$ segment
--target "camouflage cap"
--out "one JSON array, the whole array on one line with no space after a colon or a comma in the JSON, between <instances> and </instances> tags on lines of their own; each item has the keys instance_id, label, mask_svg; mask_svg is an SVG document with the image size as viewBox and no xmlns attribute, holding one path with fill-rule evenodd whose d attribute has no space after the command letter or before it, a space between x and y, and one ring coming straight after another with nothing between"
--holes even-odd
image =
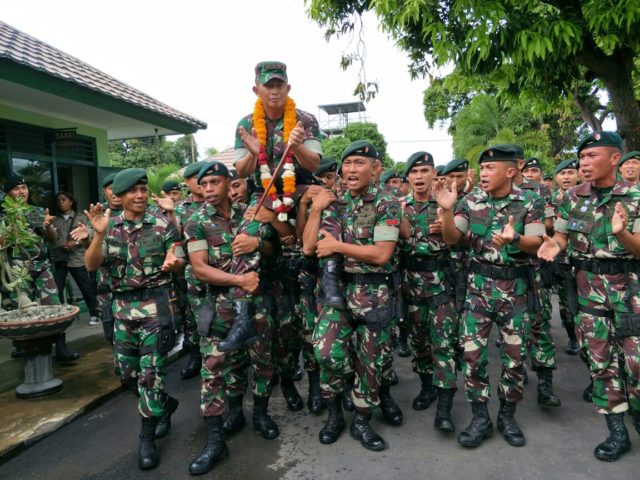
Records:
<instances>
[{"instance_id":1,"label":"camouflage cap","mask_svg":"<svg viewBox=\"0 0 640 480\"><path fill-rule=\"evenodd\" d=\"M257 83L264 84L274 78L282 80L283 82L288 83L287 73L286 72L286 66L284 63L276 61L264 61L257 64L255 68L255 79Z\"/></svg>"},{"instance_id":2,"label":"camouflage cap","mask_svg":"<svg viewBox=\"0 0 640 480\"><path fill-rule=\"evenodd\" d=\"M587 148L604 147L613 147L622 150L622 146L623 144L622 139L617 132L607 131L599 131L591 134L579 144L577 151L578 155L579 155L581 151Z\"/></svg>"},{"instance_id":3,"label":"camouflage cap","mask_svg":"<svg viewBox=\"0 0 640 480\"><path fill-rule=\"evenodd\" d=\"M532 157L528 159L525 162L523 169L526 168L537 168L541 170L542 170L542 167L539 160L536 157Z\"/></svg>"},{"instance_id":4,"label":"camouflage cap","mask_svg":"<svg viewBox=\"0 0 640 480\"><path fill-rule=\"evenodd\" d=\"M636 159L640 160L640 151L633 151L628 153L622 157L618 164L618 167L628 160L632 159Z\"/></svg>"},{"instance_id":5,"label":"camouflage cap","mask_svg":"<svg viewBox=\"0 0 640 480\"><path fill-rule=\"evenodd\" d=\"M514 145L504 144L492 146L484 150L480 155L479 159L479 163L505 161L517 162L517 156L517 152Z\"/></svg>"},{"instance_id":6,"label":"camouflage cap","mask_svg":"<svg viewBox=\"0 0 640 480\"><path fill-rule=\"evenodd\" d=\"M366 140L357 140L348 145L343 152L341 156L341 163L346 158L353 155L358 156L366 157L374 159L378 159L378 153L374 145L370 142Z\"/></svg>"},{"instance_id":7,"label":"camouflage cap","mask_svg":"<svg viewBox=\"0 0 640 480\"><path fill-rule=\"evenodd\" d=\"M405 170L405 175L407 175L411 169L415 166L420 165L427 165L434 166L434 161L433 157L430 153L422 151L413 153L407 160Z\"/></svg>"},{"instance_id":8,"label":"camouflage cap","mask_svg":"<svg viewBox=\"0 0 640 480\"><path fill-rule=\"evenodd\" d=\"M137 184L147 184L148 182L146 169L138 168L129 168L124 170L123 170L116 175L112 184L112 193L118 196L120 196L125 193Z\"/></svg>"},{"instance_id":9,"label":"camouflage cap","mask_svg":"<svg viewBox=\"0 0 640 480\"><path fill-rule=\"evenodd\" d=\"M385 171L384 171L380 177L380 183L384 184L390 180L393 179L397 178L401 178L401 175L397 173L394 169L389 169Z\"/></svg>"},{"instance_id":10,"label":"camouflage cap","mask_svg":"<svg viewBox=\"0 0 640 480\"><path fill-rule=\"evenodd\" d=\"M167 193L171 191L181 191L181 187L179 183L174 180L168 180L163 184L162 189L163 192Z\"/></svg>"},{"instance_id":11,"label":"camouflage cap","mask_svg":"<svg viewBox=\"0 0 640 480\"><path fill-rule=\"evenodd\" d=\"M4 185L4 188L5 192L8 192L16 187L20 185L27 184L26 179L21 176L13 175L7 179Z\"/></svg>"},{"instance_id":12,"label":"camouflage cap","mask_svg":"<svg viewBox=\"0 0 640 480\"><path fill-rule=\"evenodd\" d=\"M205 162L196 162L191 164L190 164L184 169L183 173L183 177L186 179L190 178L196 175L198 175L204 163Z\"/></svg>"},{"instance_id":13,"label":"camouflage cap","mask_svg":"<svg viewBox=\"0 0 640 480\"><path fill-rule=\"evenodd\" d=\"M198 183L200 183L204 177L209 176L221 176L229 179L229 173L228 168L221 162L215 161L213 162L207 162L203 164L200 171L198 175Z\"/></svg>"},{"instance_id":14,"label":"camouflage cap","mask_svg":"<svg viewBox=\"0 0 640 480\"><path fill-rule=\"evenodd\" d=\"M333 172L334 174L337 170L337 162L334 158L328 157L323 157L321 160L317 169L314 173L314 175L318 176L328 172Z\"/></svg>"},{"instance_id":15,"label":"camouflage cap","mask_svg":"<svg viewBox=\"0 0 640 480\"><path fill-rule=\"evenodd\" d=\"M469 164L468 160L464 159L453 159L447 164L445 166L442 173L442 175L455 172L466 172L469 168Z\"/></svg>"},{"instance_id":16,"label":"camouflage cap","mask_svg":"<svg viewBox=\"0 0 640 480\"><path fill-rule=\"evenodd\" d=\"M101 188L105 188L112 184L117 174L117 172L112 172L103 178L101 184Z\"/></svg>"},{"instance_id":17,"label":"camouflage cap","mask_svg":"<svg viewBox=\"0 0 640 480\"><path fill-rule=\"evenodd\" d=\"M554 175L559 173L564 170L569 169L578 169L578 160L574 158L572 159L566 159L559 163L554 170Z\"/></svg>"}]
</instances>

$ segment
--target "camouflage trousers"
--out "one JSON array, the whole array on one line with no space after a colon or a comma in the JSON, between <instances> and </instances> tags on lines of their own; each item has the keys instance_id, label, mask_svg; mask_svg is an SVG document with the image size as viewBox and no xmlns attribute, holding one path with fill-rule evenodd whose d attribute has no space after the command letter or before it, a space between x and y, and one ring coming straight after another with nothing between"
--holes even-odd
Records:
<instances>
[{"instance_id":1,"label":"camouflage trousers","mask_svg":"<svg viewBox=\"0 0 640 480\"><path fill-rule=\"evenodd\" d=\"M599 414L621 413L629 409L640 413L640 336L619 337L615 334L619 327L620 315L630 311L640 314L640 298L638 276L634 274L600 275L579 271L577 275L579 303L579 312L575 318L578 341L587 352L593 384L592 400ZM626 300L626 294L630 294L630 301Z\"/></svg>"},{"instance_id":2,"label":"camouflage trousers","mask_svg":"<svg viewBox=\"0 0 640 480\"><path fill-rule=\"evenodd\" d=\"M132 389L136 384L139 397L138 409L141 416L146 417L158 417L163 414L167 397L164 391L164 386L166 375L167 354L157 353L157 335L161 327L159 319L155 316L141 319L129 320L115 319L114 328L115 367L124 386Z\"/></svg>"},{"instance_id":3,"label":"camouflage trousers","mask_svg":"<svg viewBox=\"0 0 640 480\"><path fill-rule=\"evenodd\" d=\"M457 330L457 313L452 299L445 298L444 304L437 301L433 302L434 297L420 299L412 298L405 298L407 317L405 323L409 332L411 341L411 347L414 354L412 361L413 371L419 374L433 375L433 384L438 387L448 389L457 389L457 378L455 362L456 347L458 343ZM432 300L431 306L427 301Z\"/></svg>"},{"instance_id":4,"label":"camouflage trousers","mask_svg":"<svg viewBox=\"0 0 640 480\"><path fill-rule=\"evenodd\" d=\"M319 371L319 365L314 353L313 342L313 334L315 329L318 316L320 312L317 304L315 295L310 295L302 294L300 304L298 305L302 322L303 356L306 371Z\"/></svg>"},{"instance_id":5,"label":"camouflage trousers","mask_svg":"<svg viewBox=\"0 0 640 480\"><path fill-rule=\"evenodd\" d=\"M196 278L190 265L187 265L185 269L185 277L187 289L186 294L189 312L181 317L186 321L183 325L184 339L185 345L199 345L200 338L197 332L197 322L201 306L206 298L206 287L201 281Z\"/></svg>"},{"instance_id":6,"label":"camouflage trousers","mask_svg":"<svg viewBox=\"0 0 640 480\"><path fill-rule=\"evenodd\" d=\"M275 280L271 282L271 295L275 302L275 309L273 313L275 326L273 344L273 354L275 363L279 370L282 378L287 379L293 377L297 368L300 352L303 346L303 331L302 319L299 313L298 305L294 304L292 296L286 294L282 282Z\"/></svg>"},{"instance_id":7,"label":"camouflage trousers","mask_svg":"<svg viewBox=\"0 0 640 480\"><path fill-rule=\"evenodd\" d=\"M53 273L52 266L48 260L43 262L34 262L30 271L30 280L28 285L25 289L28 296L33 300L37 302L41 305L58 305L61 303L56 282ZM10 292L8 301L5 306L8 309L15 309L18 307L17 302L17 296L15 290ZM13 263L17 264L20 263L16 261ZM3 305L5 303L3 298Z\"/></svg>"},{"instance_id":8,"label":"camouflage trousers","mask_svg":"<svg viewBox=\"0 0 640 480\"><path fill-rule=\"evenodd\" d=\"M225 397L243 397L248 386L247 375L247 367L250 362L251 388L254 396L269 397L271 393L274 368L272 357L273 320L264 297L257 296L252 298L256 311L254 321L261 339L249 347L246 351L222 352L218 349L219 342L225 338L234 320L230 296L219 294L216 300L216 315L211 327L212 335L200 338L200 351L203 357L201 373L201 398L200 409L202 416L218 416L224 413Z\"/></svg>"},{"instance_id":9,"label":"camouflage trousers","mask_svg":"<svg viewBox=\"0 0 640 480\"><path fill-rule=\"evenodd\" d=\"M528 347L531 357L531 365L533 370L537 371L541 368L545 368L556 369L556 350L551 333L551 324L552 312L551 297L549 289L545 288L539 288L538 291L540 299L540 311L529 315L530 322L527 322L527 329L526 327L527 339L526 346Z\"/></svg>"},{"instance_id":10,"label":"camouflage trousers","mask_svg":"<svg viewBox=\"0 0 640 480\"><path fill-rule=\"evenodd\" d=\"M463 358L463 373L465 381L465 390L468 401L488 402L490 395L490 386L487 368L489 360L488 351L488 342L494 321L498 325L500 338L500 356L502 364L501 378L498 387L498 398L517 404L523 397L524 386L523 347L524 341L527 303L525 294L526 286L521 279L511 280L496 280L476 274L471 274L466 298L462 324L461 343L464 349Z\"/></svg>"}]
</instances>

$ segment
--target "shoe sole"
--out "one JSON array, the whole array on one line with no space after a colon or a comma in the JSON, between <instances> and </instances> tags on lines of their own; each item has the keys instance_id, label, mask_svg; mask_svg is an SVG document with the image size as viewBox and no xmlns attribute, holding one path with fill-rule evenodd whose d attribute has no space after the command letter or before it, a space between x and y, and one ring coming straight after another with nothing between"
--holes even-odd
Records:
<instances>
[{"instance_id":1,"label":"shoe sole","mask_svg":"<svg viewBox=\"0 0 640 480\"><path fill-rule=\"evenodd\" d=\"M357 435L350 431L350 434L353 439L360 441L361 445L365 448L371 451L376 451L376 452L385 450L386 448L386 444L384 444L380 447L370 447L365 445L362 440L361 436Z\"/></svg>"},{"instance_id":2,"label":"shoe sole","mask_svg":"<svg viewBox=\"0 0 640 480\"><path fill-rule=\"evenodd\" d=\"M503 428L498 427L498 430L508 444L515 447L520 447L525 445L526 444L526 440L527 439L523 438L522 442L516 442L510 441L505 437L503 432Z\"/></svg>"},{"instance_id":3,"label":"shoe sole","mask_svg":"<svg viewBox=\"0 0 640 480\"><path fill-rule=\"evenodd\" d=\"M480 438L477 442L469 443L462 443L458 437L458 443L464 447L469 448L473 448L477 447L485 440L489 438L493 435L494 431L493 428L491 431L484 434L481 439Z\"/></svg>"},{"instance_id":4,"label":"shoe sole","mask_svg":"<svg viewBox=\"0 0 640 480\"><path fill-rule=\"evenodd\" d=\"M614 462L618 460L622 455L630 451L630 447L629 447L624 450L617 456L614 458L610 458L612 457L607 458L600 456L594 452L594 456L598 459L602 461L609 462Z\"/></svg>"}]
</instances>

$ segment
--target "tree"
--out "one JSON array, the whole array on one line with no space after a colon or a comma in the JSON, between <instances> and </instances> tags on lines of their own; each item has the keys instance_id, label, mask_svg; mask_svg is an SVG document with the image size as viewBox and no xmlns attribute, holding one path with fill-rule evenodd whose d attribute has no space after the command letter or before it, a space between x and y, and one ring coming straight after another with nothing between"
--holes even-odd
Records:
<instances>
[{"instance_id":1,"label":"tree","mask_svg":"<svg viewBox=\"0 0 640 480\"><path fill-rule=\"evenodd\" d=\"M210 158L219 153L219 149L218 149L214 147L209 147L205 149L205 154L206 158Z\"/></svg>"},{"instance_id":2,"label":"tree","mask_svg":"<svg viewBox=\"0 0 640 480\"><path fill-rule=\"evenodd\" d=\"M198 157L197 146L191 135L186 135L173 142L162 136L116 140L109 141L109 157L112 166L121 167L134 167L147 168L160 165L169 164L183 165L196 162Z\"/></svg>"},{"instance_id":3,"label":"tree","mask_svg":"<svg viewBox=\"0 0 640 480\"><path fill-rule=\"evenodd\" d=\"M617 122L618 130L625 140L629 149L640 149L640 109L634 91L634 76L640 44L637 32L640 28L640 2L625 0L442 0L405 1L401 0L310 0L308 12L311 17L327 28L327 37L353 32L363 13L372 10L377 16L382 27L409 57L411 76L431 75L437 78L440 69L453 65L455 74L468 78L482 76L502 90L527 93L530 98L538 98L553 104L561 98L573 98L585 83L591 87L596 80L602 82L608 93Z\"/></svg>"},{"instance_id":4,"label":"tree","mask_svg":"<svg viewBox=\"0 0 640 480\"><path fill-rule=\"evenodd\" d=\"M391 168L394 163L387 153L387 143L384 137L378 130L377 124L368 122L355 122L347 125L344 129L342 136L332 137L322 140L323 154L326 157L331 157L339 160L345 148L352 142L358 140L368 140L375 146L381 158L384 168Z\"/></svg>"},{"instance_id":5,"label":"tree","mask_svg":"<svg viewBox=\"0 0 640 480\"><path fill-rule=\"evenodd\" d=\"M151 193L159 195L163 185L168 180L173 177L176 172L182 167L176 164L170 164L168 165L161 165L153 166L147 169L148 184L148 188ZM180 178L176 178L177 182L181 180Z\"/></svg>"}]
</instances>

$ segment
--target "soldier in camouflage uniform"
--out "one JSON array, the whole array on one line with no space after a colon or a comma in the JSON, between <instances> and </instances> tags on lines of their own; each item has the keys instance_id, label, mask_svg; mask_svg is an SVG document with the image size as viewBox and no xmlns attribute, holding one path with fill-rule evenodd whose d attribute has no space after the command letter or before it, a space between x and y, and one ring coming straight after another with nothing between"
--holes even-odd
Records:
<instances>
[{"instance_id":1,"label":"soldier in camouflage uniform","mask_svg":"<svg viewBox=\"0 0 640 480\"><path fill-rule=\"evenodd\" d=\"M20 266L27 265L31 279L30 283L26 290L27 296L41 305L57 305L61 303L51 264L48 254L47 242L54 243L58 235L52 224L54 217L50 215L48 209L29 205L26 215L26 220L30 228L39 238L38 242L34 245L12 252L11 261L12 266ZM20 198L26 203L29 197L29 189L24 178L12 175L5 184L6 195L14 199ZM56 341L56 361L61 362L73 361L79 359L79 354L69 351L66 342L66 336L64 333L59 335ZM23 303L28 298L16 295L16 291L12 291L8 299L11 303L10 309L26 307Z\"/></svg>"},{"instance_id":2,"label":"soldier in camouflage uniform","mask_svg":"<svg viewBox=\"0 0 640 480\"><path fill-rule=\"evenodd\" d=\"M640 188L630 183L616 178L617 165L621 156L622 140L616 132L596 132L585 139L578 148L580 167L586 182L566 192L559 206L554 237L546 238L537 256L552 262L562 251L566 250L575 273L578 301L578 313L575 319L579 342L587 348L593 382L593 401L597 412L605 415L610 436L596 447L594 454L599 460L614 461L631 448L631 443L624 422L624 412L629 411L637 431L640 435L640 295L638 279L640 268Z\"/></svg>"},{"instance_id":3,"label":"soldier in camouflage uniform","mask_svg":"<svg viewBox=\"0 0 640 480\"><path fill-rule=\"evenodd\" d=\"M180 185L177 181L173 180L167 180L163 185L161 190L175 203L173 204L178 204L182 199L182 189Z\"/></svg>"},{"instance_id":4,"label":"soldier in camouflage uniform","mask_svg":"<svg viewBox=\"0 0 640 480\"><path fill-rule=\"evenodd\" d=\"M543 175L542 166L539 160L535 157L531 157L527 159L526 158L522 172L523 177L532 182L536 183L541 184L543 180ZM544 187L548 188L545 184Z\"/></svg>"},{"instance_id":5,"label":"soldier in camouflage uniform","mask_svg":"<svg viewBox=\"0 0 640 480\"><path fill-rule=\"evenodd\" d=\"M319 435L321 443L334 443L345 426L339 397L350 373L349 339L355 331L357 337L355 365L356 379L352 394L356 411L350 434L366 448L376 451L386 448L384 440L373 429L370 424L372 409L380 405L386 420L395 425L402 423L402 413L391 397L388 385L381 384L381 379L387 375L391 365L383 365L382 357L389 346L389 326L394 314L396 289L394 274L398 266L396 251L401 215L399 203L372 183L373 174L379 163L377 151L369 141L357 141L349 145L342 154L342 171L348 190L339 202L335 202L324 213L323 225L339 225L341 241L334 237L335 228L331 227L332 232L322 228L319 232L322 238L317 241L316 251L320 258L338 254L344 255L343 280L346 310L324 305L320 313L314 335L316 356L320 364L322 395L329 412L327 420Z\"/></svg>"},{"instance_id":6,"label":"soldier in camouflage uniform","mask_svg":"<svg viewBox=\"0 0 640 480\"><path fill-rule=\"evenodd\" d=\"M273 326L267 298L262 295L259 274L253 271L239 276L230 272L233 256L241 251L261 249L268 252L271 248L270 242L244 235L236 236L244 220L246 205L233 202L228 197L229 173L225 165L219 162L210 162L203 166L197 177L207 203L194 213L185 225L185 238L191 264L196 275L208 287L208 300L201 310L197 325L200 333L200 348L204 359L201 373L202 379L200 410L207 426L207 442L201 453L190 465L190 472L196 476L210 471L217 461L229 454L224 442L222 417L225 405L225 375L241 384L245 381L244 352L224 353L218 347L221 339L225 337L233 321L232 300L229 287L240 287L251 293L256 312L255 321L262 338L247 349L252 365L252 388L254 395L254 424L264 437L270 439L278 437L278 428L267 414L267 409L274 369L270 351ZM242 395L227 400L231 410L242 409ZM242 247L236 240L244 236L248 244Z\"/></svg>"},{"instance_id":7,"label":"soldier in camouflage uniform","mask_svg":"<svg viewBox=\"0 0 640 480\"><path fill-rule=\"evenodd\" d=\"M250 200L248 190L247 180L238 176L237 170L233 169L229 169L229 197L232 202L248 205Z\"/></svg>"},{"instance_id":8,"label":"soldier in camouflage uniform","mask_svg":"<svg viewBox=\"0 0 640 480\"><path fill-rule=\"evenodd\" d=\"M178 405L178 401L164 392L167 356L175 341L175 293L172 286L170 272L177 272L184 268L183 252L175 225L163 217L155 216L147 212L148 190L145 170L133 168L124 170L117 174L112 185L113 194L122 198L123 212L111 219L109 213L103 214L101 205L92 205L86 215L90 219L94 234L90 245L85 254L85 263L89 271L94 271L103 265L109 269L110 285L113 296L112 311L115 320L114 335L115 361L123 384L128 387L136 383L139 397L138 410L142 418L138 461L139 469L152 469L159 464L159 456L153 439L167 435L170 428L170 417Z\"/></svg>"},{"instance_id":9,"label":"soldier in camouflage uniform","mask_svg":"<svg viewBox=\"0 0 640 480\"><path fill-rule=\"evenodd\" d=\"M451 290L450 250L442 238L437 212L439 206L431 194L431 186L435 176L433 157L428 152L415 152L407 161L405 173L412 187L412 193L405 198L401 232L401 260L403 296L407 312L406 323L411 335L411 343L414 354L413 369L421 379L421 391L412 403L415 410L425 410L438 397L438 406L434 423L436 429L446 432L454 432L455 428L450 414L456 388L455 347L457 343L457 316Z\"/></svg>"},{"instance_id":10,"label":"soldier in camouflage uniform","mask_svg":"<svg viewBox=\"0 0 640 480\"><path fill-rule=\"evenodd\" d=\"M638 184L640 180L640 151L632 151L622 157L618 165L618 170L623 179L633 184Z\"/></svg>"},{"instance_id":11,"label":"soldier in camouflage uniform","mask_svg":"<svg viewBox=\"0 0 640 480\"><path fill-rule=\"evenodd\" d=\"M525 438L514 418L516 404L523 398L523 342L527 308L528 274L526 266L517 266L516 257L522 254L535 254L542 241L544 206L540 198L515 186L512 181L517 173L516 151L508 145L486 149L480 156L480 189L469 193L456 207L457 199L456 191L447 186L445 181L439 181L434 188L434 195L443 212L442 219L443 238L447 244L455 244L465 238L470 246L470 271L462 325L461 342L464 346L464 359L463 370L467 399L471 402L473 417L469 425L458 437L459 443L466 447L476 447L493 432L493 425L489 417L487 408L490 392L487 368L488 360L488 340L493 322L498 323L501 342L502 375L498 388L500 407L498 418L498 429L511 446L524 446Z\"/></svg>"}]
</instances>

